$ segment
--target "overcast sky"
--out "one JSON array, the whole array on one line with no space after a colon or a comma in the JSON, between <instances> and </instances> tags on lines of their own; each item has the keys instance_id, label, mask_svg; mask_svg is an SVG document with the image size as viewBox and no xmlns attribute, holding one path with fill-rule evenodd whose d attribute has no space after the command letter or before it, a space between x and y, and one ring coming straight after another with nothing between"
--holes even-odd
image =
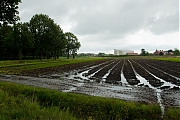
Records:
<instances>
[{"instance_id":1,"label":"overcast sky","mask_svg":"<svg viewBox=\"0 0 180 120\"><path fill-rule=\"evenodd\" d=\"M49 15L50 18L54 19L55 23L60 25L64 32L71 32L77 36L82 46L78 52L81 53L83 52L88 53L96 53L103 52L108 54L113 52L114 49L126 49L133 50L139 53L142 48L150 52L154 51L157 49L161 49L165 50L177 48L179 49L180 45L179 36L179 0L22 0L19 6L19 13L22 22L27 22L31 19L33 15L42 13L43 14Z\"/></svg>"}]
</instances>

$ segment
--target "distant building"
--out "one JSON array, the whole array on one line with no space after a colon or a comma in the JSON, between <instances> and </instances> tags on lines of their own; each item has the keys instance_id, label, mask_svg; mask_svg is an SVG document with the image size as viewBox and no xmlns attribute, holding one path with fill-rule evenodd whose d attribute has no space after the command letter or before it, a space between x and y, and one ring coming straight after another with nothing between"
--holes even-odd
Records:
<instances>
[{"instance_id":1,"label":"distant building","mask_svg":"<svg viewBox=\"0 0 180 120\"><path fill-rule=\"evenodd\" d=\"M122 50L114 49L114 55L127 55L127 53L131 54L129 53L133 54L135 52L131 50Z\"/></svg>"},{"instance_id":2,"label":"distant building","mask_svg":"<svg viewBox=\"0 0 180 120\"><path fill-rule=\"evenodd\" d=\"M157 50L152 54L157 55L165 55L165 52L163 50L159 50L155 49Z\"/></svg>"},{"instance_id":3,"label":"distant building","mask_svg":"<svg viewBox=\"0 0 180 120\"><path fill-rule=\"evenodd\" d=\"M126 53L126 55L140 55L137 53Z\"/></svg>"}]
</instances>

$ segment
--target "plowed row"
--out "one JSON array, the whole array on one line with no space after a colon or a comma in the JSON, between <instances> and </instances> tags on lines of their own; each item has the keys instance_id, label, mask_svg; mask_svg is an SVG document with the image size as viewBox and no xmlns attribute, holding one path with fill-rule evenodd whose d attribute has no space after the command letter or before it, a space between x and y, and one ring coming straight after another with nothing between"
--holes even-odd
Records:
<instances>
[{"instance_id":1,"label":"plowed row","mask_svg":"<svg viewBox=\"0 0 180 120\"><path fill-rule=\"evenodd\" d=\"M77 67L76 69L78 72L78 74L81 74L88 79L92 80L99 83L103 81L103 82L112 84L121 84L122 77L123 75L126 81L129 85L135 85L149 87L156 87L162 89L169 89L167 88L175 89L179 89L180 83L180 64L178 63L153 60L141 59L113 59L115 60L103 61L104 62L85 66L84 67L80 66L79 65L79 70ZM145 82L149 84L144 84L141 79L146 80Z\"/></svg>"}]
</instances>

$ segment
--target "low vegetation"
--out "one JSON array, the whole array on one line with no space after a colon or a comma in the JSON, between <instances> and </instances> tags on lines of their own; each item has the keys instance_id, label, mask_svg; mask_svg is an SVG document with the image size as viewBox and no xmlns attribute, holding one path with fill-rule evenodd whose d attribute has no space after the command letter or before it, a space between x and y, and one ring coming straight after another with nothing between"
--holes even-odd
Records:
<instances>
[{"instance_id":1,"label":"low vegetation","mask_svg":"<svg viewBox=\"0 0 180 120\"><path fill-rule=\"evenodd\" d=\"M180 57L161 57L157 58L153 58L153 59L158 60L168 61L173 62L180 62Z\"/></svg>"},{"instance_id":2,"label":"low vegetation","mask_svg":"<svg viewBox=\"0 0 180 120\"><path fill-rule=\"evenodd\" d=\"M158 105L148 104L143 104L132 102L128 102L117 99L107 98L96 97L69 93L64 93L53 90L51 90L40 88L36 88L28 86L17 84L5 82L0 82L0 118L5 119L27 119L25 118L32 119L38 119L36 118L45 119L49 118L51 119L55 119L68 116L72 119L74 119L71 114L78 119L98 119L96 120L105 119L133 119L131 120L138 119L159 119L161 116L161 110Z\"/></svg>"},{"instance_id":3,"label":"low vegetation","mask_svg":"<svg viewBox=\"0 0 180 120\"><path fill-rule=\"evenodd\" d=\"M165 113L164 118L166 120L179 120L180 118L180 108L170 108L168 109L167 110Z\"/></svg>"},{"instance_id":4,"label":"low vegetation","mask_svg":"<svg viewBox=\"0 0 180 120\"><path fill-rule=\"evenodd\" d=\"M28 97L26 97L22 94L18 94L15 96L10 95L10 93L1 89L0 90L0 120L20 119L24 120L27 119L42 119L40 120L48 119L71 120L75 120L77 119L70 114L69 113L68 109L65 111L60 111L58 107L51 106L47 107L49 108L40 106L36 100Z\"/></svg>"},{"instance_id":5,"label":"low vegetation","mask_svg":"<svg viewBox=\"0 0 180 120\"><path fill-rule=\"evenodd\" d=\"M16 60L0 61L0 73L3 74L18 74L24 70L31 70L35 69L51 67L56 66L66 65L69 64L73 64L85 62L89 62L97 60L101 60L105 58L93 57L79 57L81 58L74 59L70 59L62 58L55 60L50 59L38 60L20 60L22 61Z\"/></svg>"}]
</instances>

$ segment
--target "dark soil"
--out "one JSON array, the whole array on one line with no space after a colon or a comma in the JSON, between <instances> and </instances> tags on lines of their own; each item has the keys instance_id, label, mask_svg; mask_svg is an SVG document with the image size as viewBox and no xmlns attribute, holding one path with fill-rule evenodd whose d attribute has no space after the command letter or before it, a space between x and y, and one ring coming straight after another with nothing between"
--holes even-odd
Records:
<instances>
[{"instance_id":1,"label":"dark soil","mask_svg":"<svg viewBox=\"0 0 180 120\"><path fill-rule=\"evenodd\" d=\"M104 90L105 86L102 90L101 88L103 84L108 84L110 85L115 84L118 86L122 86L123 88L128 86L132 87L136 87L136 89L142 88L142 91L138 91L134 90L133 92L125 93L125 91L122 92L126 94L124 98L132 99L126 96L131 93L131 96L136 94L140 100L138 101L150 101L158 98L155 98L157 90L159 91L162 98L162 103L166 106L180 106L179 99L180 93L179 94L180 88L180 63L163 61L143 59L107 59L105 60L91 62L87 62L75 64L59 66L33 70L27 71L22 71L21 75L37 77L41 77L61 79L66 79L73 82L76 81L78 85L72 85L73 87L69 87L68 88L69 84L65 86L57 89L66 89L72 92L76 92L79 90L83 90L77 93L84 93L92 95L109 96L113 96L113 95L117 97L116 94L120 94L122 91L117 92L117 90L113 91L113 90L110 91ZM122 80L122 74L123 74L128 84L127 86L121 84ZM93 83L92 84L98 84L96 88L87 82L87 80L91 81L92 79ZM142 83L139 76L145 79L148 84ZM123 97L118 96L119 99ZM83 86L86 82L86 86ZM81 81L80 84L77 82ZM112 88L107 88L110 89Z\"/></svg>"}]
</instances>

